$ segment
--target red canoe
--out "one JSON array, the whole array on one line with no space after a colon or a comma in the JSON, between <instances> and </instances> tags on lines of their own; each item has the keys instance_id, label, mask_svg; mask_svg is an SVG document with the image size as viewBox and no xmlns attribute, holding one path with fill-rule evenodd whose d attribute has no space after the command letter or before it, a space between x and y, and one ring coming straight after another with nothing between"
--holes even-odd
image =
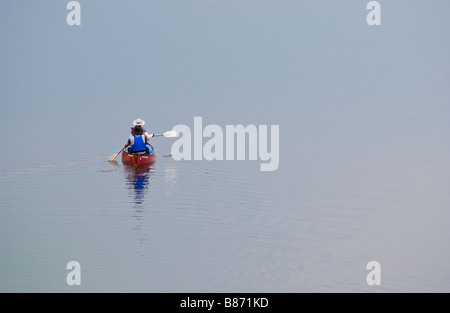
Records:
<instances>
[{"instance_id":1,"label":"red canoe","mask_svg":"<svg viewBox=\"0 0 450 313\"><path fill-rule=\"evenodd\" d=\"M128 154L125 150L122 153L122 161L127 164L137 166L139 166L147 164L154 162L155 154L154 149L151 149L153 152L149 154L145 155Z\"/></svg>"}]
</instances>

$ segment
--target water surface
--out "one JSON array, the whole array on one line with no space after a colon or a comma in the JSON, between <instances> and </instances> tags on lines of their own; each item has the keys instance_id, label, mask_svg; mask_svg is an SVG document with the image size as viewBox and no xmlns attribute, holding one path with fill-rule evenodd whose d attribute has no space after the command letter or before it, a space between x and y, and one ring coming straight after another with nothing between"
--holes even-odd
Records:
<instances>
[{"instance_id":1,"label":"water surface","mask_svg":"<svg viewBox=\"0 0 450 313\"><path fill-rule=\"evenodd\" d=\"M383 3L382 25L376 29L365 24L366 6L359 1L302 2L206 1L115 1L82 3L82 26L71 27L64 23L67 11L60 1L1 1L0 10L0 143L4 150L0 164L0 292L318 292L450 292L450 211L449 78L448 3L440 2L430 5L425 1ZM280 125L280 166L276 172L260 172L259 161L174 161L171 156L171 145L176 139L158 137L151 140L157 151L156 162L150 167L137 171L120 163L107 163L108 157L122 148L134 119L143 118L150 133L161 133L180 123L193 127L194 116L202 116L204 125ZM66 264L73 259L81 264L81 286L66 285ZM366 264L373 259L381 264L381 286L366 285Z\"/></svg>"}]
</instances>

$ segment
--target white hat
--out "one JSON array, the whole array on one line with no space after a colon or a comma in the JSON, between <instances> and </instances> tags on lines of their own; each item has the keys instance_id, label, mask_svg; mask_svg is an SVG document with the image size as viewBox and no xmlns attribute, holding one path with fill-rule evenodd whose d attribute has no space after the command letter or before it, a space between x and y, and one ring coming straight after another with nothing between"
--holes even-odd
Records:
<instances>
[{"instance_id":1,"label":"white hat","mask_svg":"<svg viewBox=\"0 0 450 313\"><path fill-rule=\"evenodd\" d=\"M141 119L137 119L133 121L133 124L136 126L141 126L145 125L145 121Z\"/></svg>"}]
</instances>

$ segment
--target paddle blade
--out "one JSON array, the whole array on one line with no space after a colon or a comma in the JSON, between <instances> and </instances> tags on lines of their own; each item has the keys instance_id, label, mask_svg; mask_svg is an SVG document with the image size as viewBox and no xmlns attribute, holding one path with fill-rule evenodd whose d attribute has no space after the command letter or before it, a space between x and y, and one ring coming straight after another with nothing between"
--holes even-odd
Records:
<instances>
[{"instance_id":1,"label":"paddle blade","mask_svg":"<svg viewBox=\"0 0 450 313\"><path fill-rule=\"evenodd\" d=\"M176 131L174 130L170 131L168 131L164 133L163 134L164 137L177 137L178 135Z\"/></svg>"},{"instance_id":2,"label":"paddle blade","mask_svg":"<svg viewBox=\"0 0 450 313\"><path fill-rule=\"evenodd\" d=\"M111 155L109 159L107 160L110 162L116 162L118 158L119 154L117 153L112 155Z\"/></svg>"}]
</instances>

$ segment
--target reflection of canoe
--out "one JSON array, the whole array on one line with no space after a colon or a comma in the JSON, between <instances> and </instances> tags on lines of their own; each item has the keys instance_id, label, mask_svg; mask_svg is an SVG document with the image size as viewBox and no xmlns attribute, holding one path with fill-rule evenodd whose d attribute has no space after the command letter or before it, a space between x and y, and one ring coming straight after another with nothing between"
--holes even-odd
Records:
<instances>
[{"instance_id":1,"label":"reflection of canoe","mask_svg":"<svg viewBox=\"0 0 450 313\"><path fill-rule=\"evenodd\" d=\"M138 166L131 165L126 163L124 163L124 168L125 172L127 175L146 174L150 174L151 170L152 170L153 162L151 163Z\"/></svg>"},{"instance_id":2,"label":"reflection of canoe","mask_svg":"<svg viewBox=\"0 0 450 313\"><path fill-rule=\"evenodd\" d=\"M127 164L137 166L145 165L154 162L155 154L153 147L151 145L147 145L150 149L151 153L149 154L144 155L130 154L126 150L123 150L122 155L122 161Z\"/></svg>"}]
</instances>

